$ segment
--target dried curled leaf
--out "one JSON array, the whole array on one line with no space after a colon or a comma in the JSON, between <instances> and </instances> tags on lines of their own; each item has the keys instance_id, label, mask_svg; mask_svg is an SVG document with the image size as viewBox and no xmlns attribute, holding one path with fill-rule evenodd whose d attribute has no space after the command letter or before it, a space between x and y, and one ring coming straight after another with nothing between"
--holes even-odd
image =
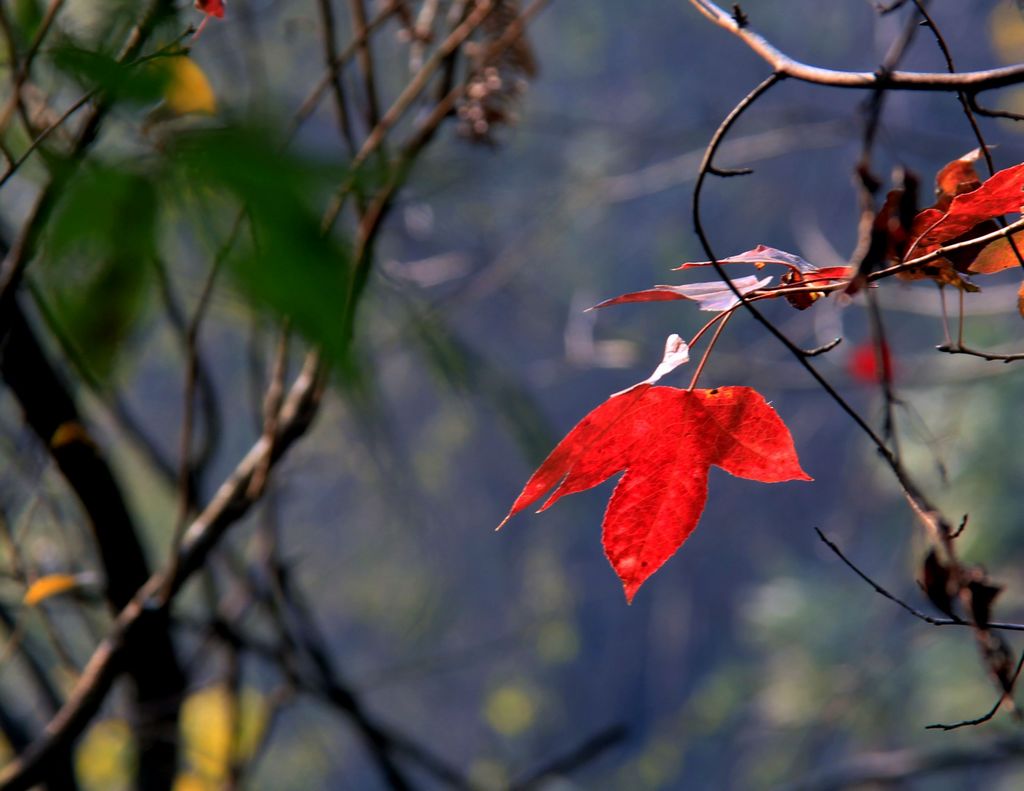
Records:
<instances>
[{"instance_id":1,"label":"dried curled leaf","mask_svg":"<svg viewBox=\"0 0 1024 791\"><path fill-rule=\"evenodd\" d=\"M604 301L593 306L590 310L621 304L636 302L687 300L697 302L700 310L718 312L728 310L738 305L740 301L735 292L723 281L710 282L682 285L658 285L650 289L624 294ZM772 275L759 280L755 275L731 280L740 293L745 295L768 285L772 279Z\"/></svg>"},{"instance_id":2,"label":"dried curled leaf","mask_svg":"<svg viewBox=\"0 0 1024 791\"><path fill-rule=\"evenodd\" d=\"M760 244L751 250L719 260L718 264L750 264L760 269L767 265L780 265L789 269L780 280L784 286L802 287L816 283L823 285L849 279L852 273L851 269L845 266L833 267L819 267L794 254ZM827 296L827 292L820 291L800 290L794 288L780 292L792 306L800 310L808 308L819 298ZM683 263L677 270L713 266L711 261ZM732 282L739 284L740 280L747 281L753 278L743 278Z\"/></svg>"},{"instance_id":3,"label":"dried curled leaf","mask_svg":"<svg viewBox=\"0 0 1024 791\"><path fill-rule=\"evenodd\" d=\"M781 265L800 273L819 272L819 267L796 255L760 244L751 250L732 256L717 260L721 264L751 264L759 268L769 264ZM701 261L684 263L674 269L679 270L713 266L712 261Z\"/></svg>"},{"instance_id":4,"label":"dried curled leaf","mask_svg":"<svg viewBox=\"0 0 1024 791\"><path fill-rule=\"evenodd\" d=\"M930 550L925 558L922 569L921 585L925 593L934 606L941 612L950 617L955 617L953 611L953 595L951 589L951 579L949 569L943 564L934 550Z\"/></svg>"},{"instance_id":5,"label":"dried curled leaf","mask_svg":"<svg viewBox=\"0 0 1024 791\"><path fill-rule=\"evenodd\" d=\"M465 92L457 110L460 134L477 143L494 143L493 132L496 127L513 125L517 122L516 108L526 90L527 82L537 74L537 65L531 48L523 32L519 31L510 43L506 39L520 23L520 0L495 0L495 6L482 25L483 37L471 47L467 47L471 65L465 84Z\"/></svg>"},{"instance_id":6,"label":"dried curled leaf","mask_svg":"<svg viewBox=\"0 0 1024 791\"><path fill-rule=\"evenodd\" d=\"M27 606L35 606L47 599L76 589L80 583L79 576L70 574L51 574L40 577L29 586L23 597L23 603Z\"/></svg>"},{"instance_id":7,"label":"dried curled leaf","mask_svg":"<svg viewBox=\"0 0 1024 791\"><path fill-rule=\"evenodd\" d=\"M843 266L839 267L828 267L809 271L805 273L794 270L789 271L780 279L783 285L804 287L812 285L843 281L849 279L852 271L850 267ZM829 296L827 291L793 290L783 291L784 297L790 305L799 310L805 310L820 298Z\"/></svg>"},{"instance_id":8,"label":"dried curled leaf","mask_svg":"<svg viewBox=\"0 0 1024 791\"><path fill-rule=\"evenodd\" d=\"M992 606L995 600L1003 590L1002 586L993 585L982 576L978 579L972 579L967 586L969 595L972 618L975 624L984 628L989 624Z\"/></svg>"},{"instance_id":9,"label":"dried curled leaf","mask_svg":"<svg viewBox=\"0 0 1024 791\"><path fill-rule=\"evenodd\" d=\"M644 383L649 384L654 384L667 374L689 361L689 345L677 334L671 334L666 340L663 358L661 362Z\"/></svg>"}]
</instances>

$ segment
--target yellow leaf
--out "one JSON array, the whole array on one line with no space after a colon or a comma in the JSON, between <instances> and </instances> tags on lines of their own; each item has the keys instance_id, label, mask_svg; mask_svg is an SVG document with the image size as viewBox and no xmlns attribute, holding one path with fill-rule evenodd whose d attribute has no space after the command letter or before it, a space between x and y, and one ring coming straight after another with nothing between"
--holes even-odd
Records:
<instances>
[{"instance_id":1,"label":"yellow leaf","mask_svg":"<svg viewBox=\"0 0 1024 791\"><path fill-rule=\"evenodd\" d=\"M166 65L169 70L169 79L164 94L166 108L175 115L181 115L193 113L212 114L216 112L216 100L210 82L200 67L189 57L182 55L169 58Z\"/></svg>"},{"instance_id":2,"label":"yellow leaf","mask_svg":"<svg viewBox=\"0 0 1024 791\"><path fill-rule=\"evenodd\" d=\"M177 774L172 791L216 791L218 786L216 782L212 782L201 776L188 772Z\"/></svg>"},{"instance_id":3,"label":"yellow leaf","mask_svg":"<svg viewBox=\"0 0 1024 791\"><path fill-rule=\"evenodd\" d=\"M502 735L511 737L519 735L530 729L535 722L537 714L537 701L533 691L522 685L509 683L496 689L489 694L484 705L484 716L493 730Z\"/></svg>"},{"instance_id":4,"label":"yellow leaf","mask_svg":"<svg viewBox=\"0 0 1024 791\"><path fill-rule=\"evenodd\" d=\"M989 21L990 31L993 47L1002 61L1009 63L1018 63L1024 56L1024 15L1016 4L1007 0L1003 0L993 9Z\"/></svg>"},{"instance_id":5,"label":"yellow leaf","mask_svg":"<svg viewBox=\"0 0 1024 791\"><path fill-rule=\"evenodd\" d=\"M75 758L76 774L84 791L106 791L128 787L135 762L135 745L131 728L124 720L115 719L98 722L87 731L76 750Z\"/></svg>"},{"instance_id":6,"label":"yellow leaf","mask_svg":"<svg viewBox=\"0 0 1024 791\"><path fill-rule=\"evenodd\" d=\"M219 782L226 778L232 761L249 758L258 747L268 716L266 701L255 689L243 689L237 699L225 685L215 685L197 691L188 696L183 704L180 721L184 755L192 773L202 779Z\"/></svg>"},{"instance_id":7,"label":"yellow leaf","mask_svg":"<svg viewBox=\"0 0 1024 791\"><path fill-rule=\"evenodd\" d=\"M55 431L50 441L50 447L56 449L75 442L79 442L88 445L94 445L93 441L88 432L82 424L73 420L62 423Z\"/></svg>"},{"instance_id":8,"label":"yellow leaf","mask_svg":"<svg viewBox=\"0 0 1024 791\"><path fill-rule=\"evenodd\" d=\"M80 581L76 575L62 574L52 574L41 577L33 582L24 594L23 603L28 606L35 606L46 599L69 591L78 587Z\"/></svg>"}]
</instances>

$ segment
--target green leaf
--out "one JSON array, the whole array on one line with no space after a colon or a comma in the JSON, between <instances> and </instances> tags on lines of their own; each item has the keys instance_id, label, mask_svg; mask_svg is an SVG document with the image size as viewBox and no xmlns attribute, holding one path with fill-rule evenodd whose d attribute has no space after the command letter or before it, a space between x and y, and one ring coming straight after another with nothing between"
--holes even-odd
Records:
<instances>
[{"instance_id":1,"label":"green leaf","mask_svg":"<svg viewBox=\"0 0 1024 791\"><path fill-rule=\"evenodd\" d=\"M161 98L171 77L171 73L159 58L142 63L130 64L119 63L114 57L106 53L89 50L67 42L55 48L52 57L55 65L78 81L87 90L99 90L113 100L143 105L154 103Z\"/></svg>"},{"instance_id":2,"label":"green leaf","mask_svg":"<svg viewBox=\"0 0 1024 791\"><path fill-rule=\"evenodd\" d=\"M96 376L105 381L112 374L125 344L145 305L155 249L157 206L155 186L147 177L124 169L86 164L69 182L55 211L46 242L46 259L39 270L44 291L51 296L55 317Z\"/></svg>"},{"instance_id":3,"label":"green leaf","mask_svg":"<svg viewBox=\"0 0 1024 791\"><path fill-rule=\"evenodd\" d=\"M249 223L247 232L228 261L232 274L244 293L256 304L291 320L292 324L313 343L321 346L342 363L348 359L348 341L345 335L346 301L351 275L351 252L346 244L322 233L319 211L313 206L341 176L340 168L282 153L278 141L269 133L258 128L233 128L213 131L205 130L180 136L169 153L168 161L181 168L185 181L194 188L234 196L244 208Z\"/></svg>"},{"instance_id":4,"label":"green leaf","mask_svg":"<svg viewBox=\"0 0 1024 791\"><path fill-rule=\"evenodd\" d=\"M17 0L14 4L14 21L21 40L26 43L32 41L43 18L43 10L41 0Z\"/></svg>"},{"instance_id":5,"label":"green leaf","mask_svg":"<svg viewBox=\"0 0 1024 791\"><path fill-rule=\"evenodd\" d=\"M157 198L155 186L148 175L131 171L125 167L88 164L81 167L66 186L49 229L49 253L60 258L70 251L89 252L108 257L149 257L154 254Z\"/></svg>"}]
</instances>

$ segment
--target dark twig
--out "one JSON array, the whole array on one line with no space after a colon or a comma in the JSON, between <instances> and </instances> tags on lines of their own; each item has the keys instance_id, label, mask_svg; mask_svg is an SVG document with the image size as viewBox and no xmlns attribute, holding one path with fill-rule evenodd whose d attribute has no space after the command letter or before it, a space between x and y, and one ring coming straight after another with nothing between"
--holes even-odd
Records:
<instances>
[{"instance_id":1,"label":"dark twig","mask_svg":"<svg viewBox=\"0 0 1024 791\"><path fill-rule=\"evenodd\" d=\"M11 162L6 170L0 178L0 189L4 186L10 178L14 176L20 168L53 132L60 128L79 110L95 97L95 91L86 94L73 103L57 118L45 128L41 130L19 157Z\"/></svg>"},{"instance_id":2,"label":"dark twig","mask_svg":"<svg viewBox=\"0 0 1024 791\"><path fill-rule=\"evenodd\" d=\"M176 470L172 461L150 436L117 390L106 386L91 368L75 342L60 323L56 314L42 292L31 278L26 278L25 283L35 306L49 333L56 341L64 357L75 373L100 402L108 409L114 421L169 486L176 485Z\"/></svg>"},{"instance_id":3,"label":"dark twig","mask_svg":"<svg viewBox=\"0 0 1024 791\"><path fill-rule=\"evenodd\" d=\"M949 731L965 727L980 725L993 719L1006 700L1012 695L1010 691L1002 691L997 701L989 711L979 717L950 724L933 724L926 726L926 729ZM1011 691L1024 666L1024 651L1017 663L1015 670L1008 685Z\"/></svg>"},{"instance_id":4,"label":"dark twig","mask_svg":"<svg viewBox=\"0 0 1024 791\"><path fill-rule=\"evenodd\" d=\"M172 543L172 553L176 550L189 515L194 510L196 499L194 488L195 478L195 463L192 457L192 443L196 394L198 383L201 379L207 384L206 392L212 392L212 380L200 361L199 334L220 268L227 253L216 256L207 273L194 311L185 328L182 340L186 362L183 395L183 415L180 435L178 484L179 490L178 512ZM241 225L241 220L237 219L223 250L231 247ZM207 410L207 432L212 433L211 424L217 422L210 416L218 410L210 405ZM207 397L208 406L214 401ZM208 448L212 449L212 443L208 442Z\"/></svg>"},{"instance_id":5,"label":"dark twig","mask_svg":"<svg viewBox=\"0 0 1024 791\"><path fill-rule=\"evenodd\" d=\"M836 544L826 537L817 526L815 530L822 541L855 573L878 593L884 597L895 603L915 617L933 626L972 626L971 622L958 618L942 618L930 616L914 608L885 589L867 575L848 559ZM998 622L990 622L985 626L995 630L1014 631L1024 631L1024 623ZM951 537L960 534L958 529Z\"/></svg>"},{"instance_id":6,"label":"dark twig","mask_svg":"<svg viewBox=\"0 0 1024 791\"><path fill-rule=\"evenodd\" d=\"M903 7L908 0L894 0L888 4L876 3L876 9L880 15L886 15L895 11Z\"/></svg>"},{"instance_id":7,"label":"dark twig","mask_svg":"<svg viewBox=\"0 0 1024 791\"><path fill-rule=\"evenodd\" d=\"M873 349L875 357L876 377L881 390L885 407L885 416L883 428L884 434L896 458L901 457L895 419L896 406L900 403L894 391L890 361L890 351L877 295L874 289L869 289L867 297L873 341Z\"/></svg>"},{"instance_id":8,"label":"dark twig","mask_svg":"<svg viewBox=\"0 0 1024 791\"><path fill-rule=\"evenodd\" d=\"M954 355L958 354L977 357L989 361L997 361L1005 363L1009 363L1020 360L1024 360L1024 353L1004 354L983 351L972 349L961 344L952 342L935 346L938 351Z\"/></svg>"},{"instance_id":9,"label":"dark twig","mask_svg":"<svg viewBox=\"0 0 1024 791\"><path fill-rule=\"evenodd\" d=\"M337 51L335 19L331 0L318 0L322 31L322 41L329 79L329 83L333 93L335 114L340 134L347 147L350 157L355 155L356 145L349 117L343 77L342 62ZM367 28L366 23L357 31L360 39L365 45L367 41Z\"/></svg>"},{"instance_id":10,"label":"dark twig","mask_svg":"<svg viewBox=\"0 0 1024 791\"><path fill-rule=\"evenodd\" d=\"M379 103L373 57L369 37L365 35L367 28L367 18L363 0L350 0L351 12L354 32L357 38L362 42L358 48L358 60L363 79L366 104L366 114L367 128L373 129L378 123L380 118Z\"/></svg>"},{"instance_id":11,"label":"dark twig","mask_svg":"<svg viewBox=\"0 0 1024 791\"><path fill-rule=\"evenodd\" d=\"M314 112L333 83L345 66L355 55L359 49L379 27L389 20L396 12L397 3L391 3L369 22L362 36L358 36L337 55L331 65L302 102L292 121L286 138L291 139L297 131Z\"/></svg>"},{"instance_id":12,"label":"dark twig","mask_svg":"<svg viewBox=\"0 0 1024 791\"><path fill-rule=\"evenodd\" d=\"M816 534L842 562L879 594L896 604L913 616L931 625L939 626L944 625L969 625L960 619L938 618L923 613L892 594L873 580L844 555L840 548L823 533L819 528L815 527ZM1020 626L1024 629L1024 625Z\"/></svg>"},{"instance_id":13,"label":"dark twig","mask_svg":"<svg viewBox=\"0 0 1024 791\"><path fill-rule=\"evenodd\" d=\"M956 95L962 107L966 119L977 141L991 176L995 171L994 165L989 147L979 126L972 107L969 95L963 91L957 91ZM926 3L922 0L913 0L918 12L922 16L924 23L932 32L938 46L947 64L947 71L952 74L956 72L955 64L950 50L942 33L927 9Z\"/></svg>"},{"instance_id":14,"label":"dark twig","mask_svg":"<svg viewBox=\"0 0 1024 791\"><path fill-rule=\"evenodd\" d=\"M968 97L969 105L975 114L986 117L999 118L1015 121L1024 121L1024 114L1003 110L996 110L984 107L979 104L975 96L969 95Z\"/></svg>"}]
</instances>

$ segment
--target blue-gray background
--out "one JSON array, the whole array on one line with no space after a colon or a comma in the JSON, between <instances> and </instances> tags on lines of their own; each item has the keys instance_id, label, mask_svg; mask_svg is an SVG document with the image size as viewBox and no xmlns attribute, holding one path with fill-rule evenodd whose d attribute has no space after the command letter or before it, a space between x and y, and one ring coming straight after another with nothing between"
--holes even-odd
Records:
<instances>
[{"instance_id":1,"label":"blue-gray background","mask_svg":"<svg viewBox=\"0 0 1024 791\"><path fill-rule=\"evenodd\" d=\"M556 0L529 32L541 67L524 100L518 126L500 131L498 148L472 146L447 127L419 165L381 237L370 299L361 308L359 351L373 374L377 396L371 418L334 392L315 428L281 468L274 497L288 557L317 609L340 667L376 715L430 746L486 788L496 788L615 723L627 727L628 738L565 779L564 788L776 788L874 751L943 750L981 744L1016 730L1012 720L950 733L923 730L926 724L977 716L996 699L968 631L927 627L874 593L820 543L817 526L889 589L927 609L913 579L926 544L893 479L852 424L764 332L743 315L730 324L701 380L706 386L738 384L757 387L787 421L812 483L761 485L712 471L708 504L698 530L627 606L600 546L600 524L611 483L493 531L535 465L559 437L606 396L648 375L671 331L688 337L708 316L687 303L626 306L583 315L586 306L624 291L703 278L669 269L702 256L690 220L691 190L702 147L728 110L769 72L765 64L685 3ZM1017 368L934 353L942 335L937 292L929 284L885 284L880 294L895 359L899 424L909 467L954 518L970 513L962 551L1008 585L997 612L1009 619L1022 608L1019 433L1022 381ZM755 167L754 176L708 183L704 223L720 256L768 243L828 266L848 257L856 237L856 197L852 185L865 95L786 81L737 124L719 164ZM750 2L751 22L787 53L814 64L873 70L905 23L903 13L879 17L868 2ZM252 778L258 788L374 788L378 778L352 731L312 702L287 708ZM928 183L939 166L976 146L954 96L888 95L873 166L880 176L905 163ZM295 108L321 69L314 3L251 2L246 5L259 26L270 107ZM800 314L782 303L767 312L806 347L843 335L842 346L819 360L822 369L872 422L882 419L879 393L849 376L848 355L868 337L864 306L832 299ZM1012 2L930 3L961 69L984 68L1024 57L1024 28ZM119 378L171 451L177 444L180 365L156 316L138 335ZM215 319L203 339L223 392L245 404L245 313L227 288L214 298ZM969 296L968 339L984 347L1011 346L1020 336L1015 272L985 280L983 293ZM207 28L194 51L224 105L245 105L244 39L230 18ZM1004 764L928 778L909 788L1019 787L1024 775ZM430 353L408 306L440 316L464 355L447 369ZM327 104L303 131L302 147L342 160ZM984 121L999 167L1024 159L1020 134L1006 122ZM226 474L254 435L249 419L234 421L210 482ZM928 30L920 30L904 67L945 68ZM168 525L169 495L153 492L134 505L159 531ZM157 489L127 451L117 462L138 493ZM254 664L246 683L267 691L266 673ZM1001 107L1019 100L1009 90L988 99ZM243 547L249 527L240 527L230 539ZM684 369L666 383L686 385ZM376 44L383 63L390 37Z\"/></svg>"}]
</instances>

